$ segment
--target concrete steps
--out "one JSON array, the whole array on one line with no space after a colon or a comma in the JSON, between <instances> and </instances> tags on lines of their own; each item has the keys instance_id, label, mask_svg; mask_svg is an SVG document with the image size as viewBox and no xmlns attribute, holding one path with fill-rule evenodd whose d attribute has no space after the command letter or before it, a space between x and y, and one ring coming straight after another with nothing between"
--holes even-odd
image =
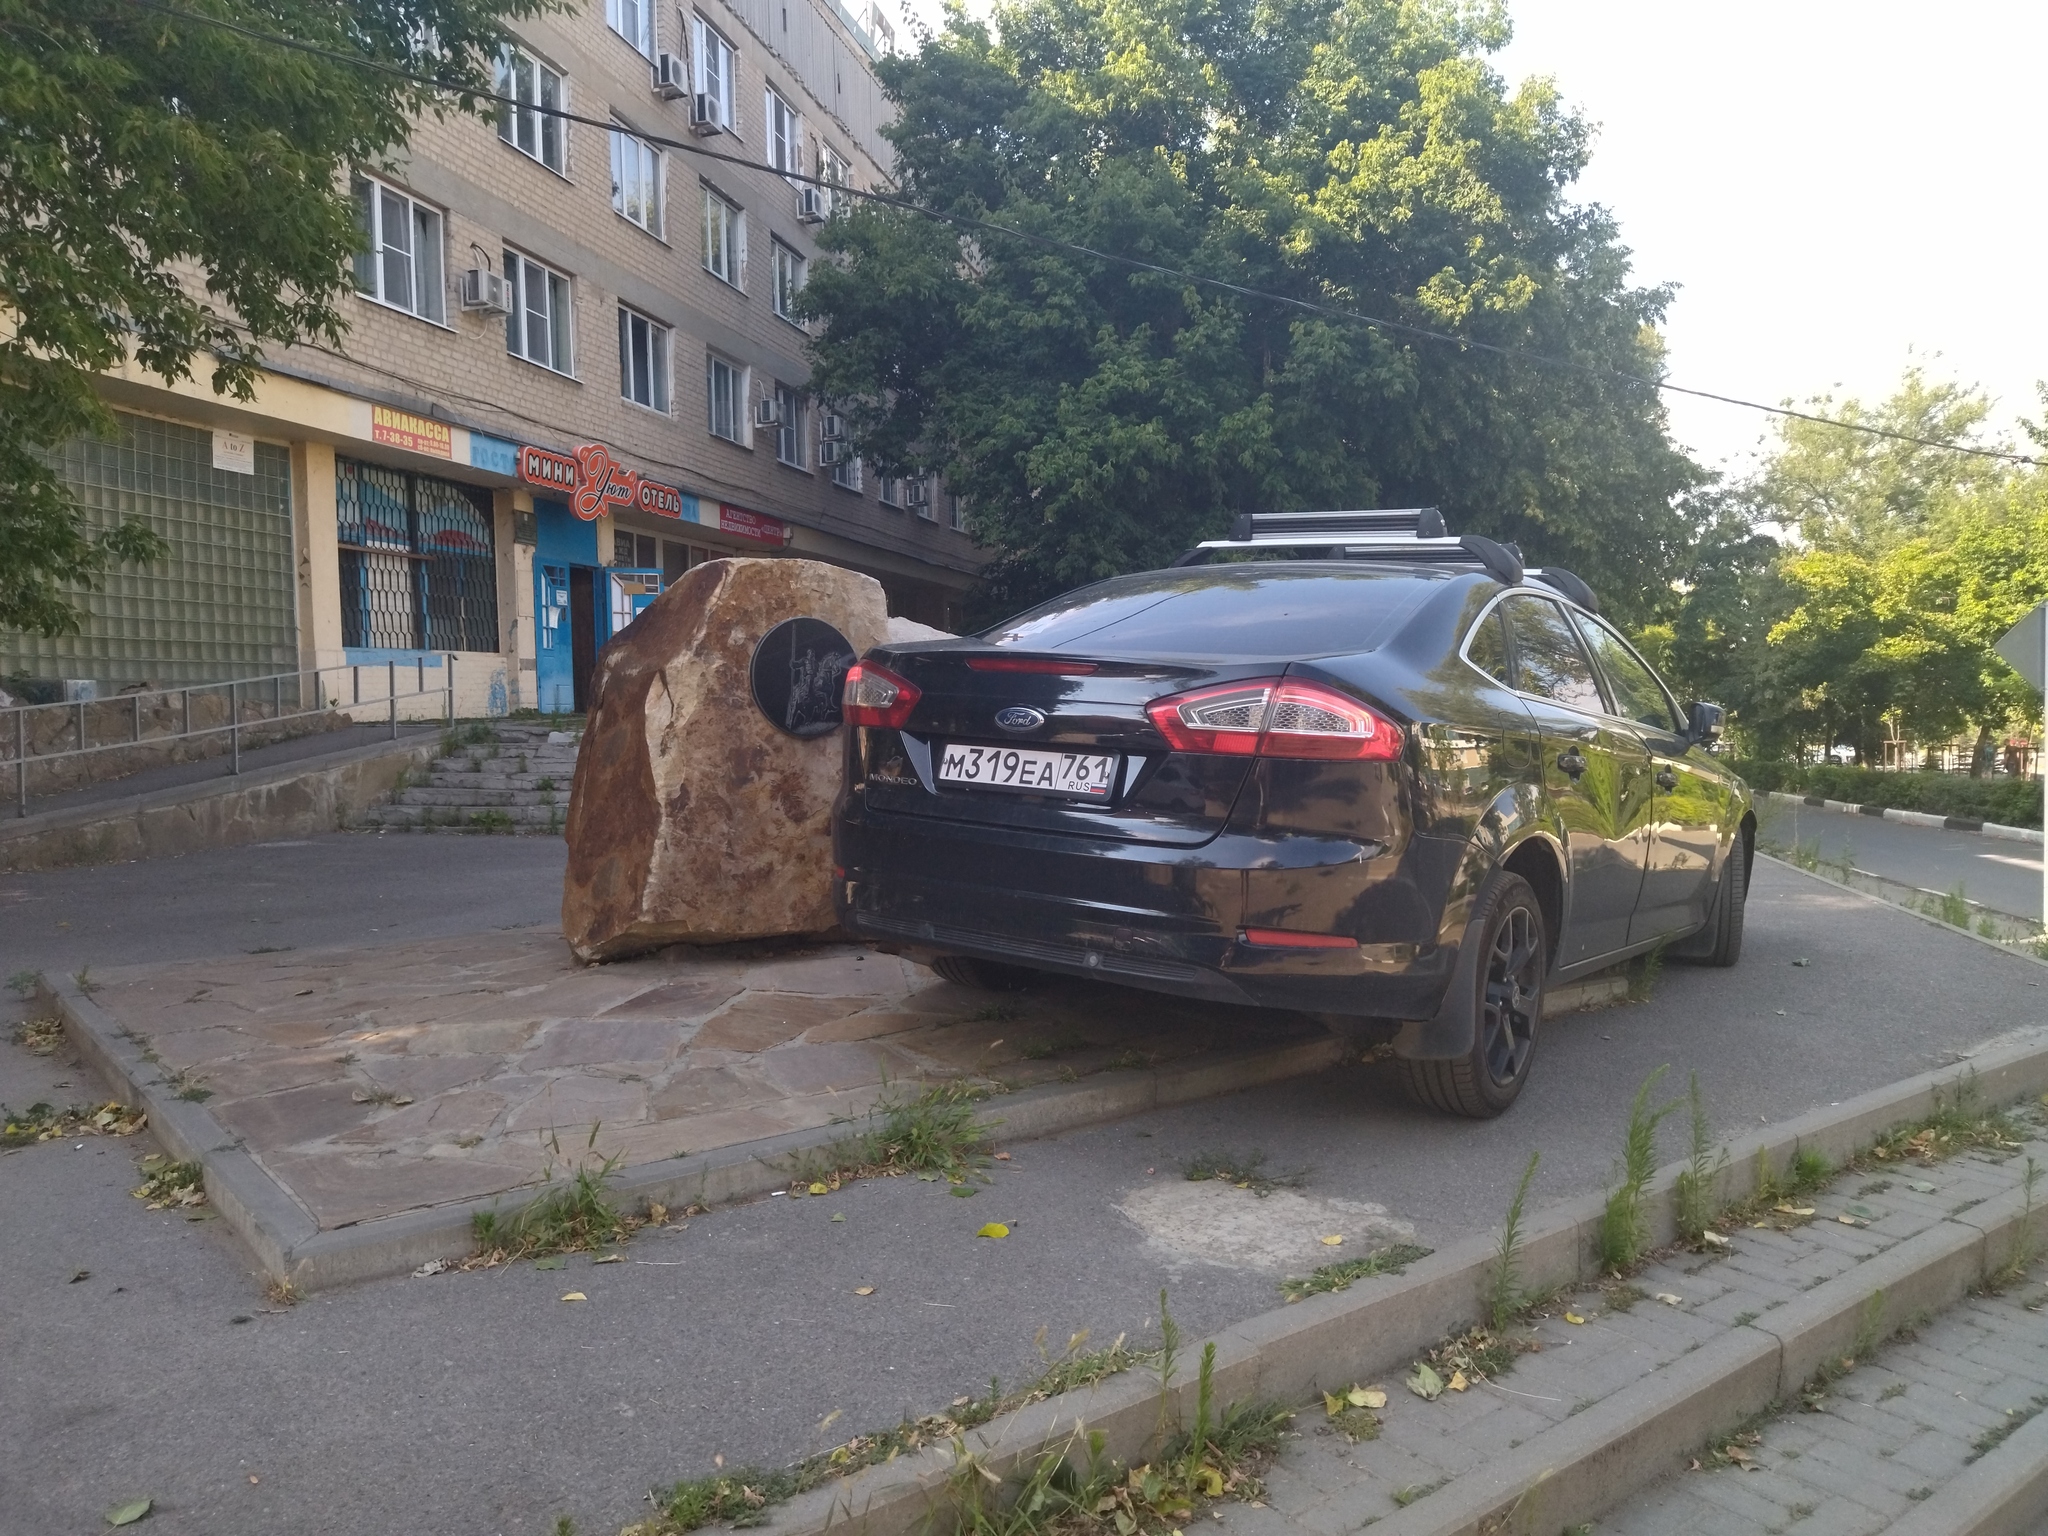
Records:
<instances>
[{"instance_id":1,"label":"concrete steps","mask_svg":"<svg viewBox=\"0 0 2048 1536\"><path fill-rule=\"evenodd\" d=\"M442 752L424 770L403 782L389 803L364 811L352 823L357 829L383 831L559 834L564 822L581 734L516 723L497 722L455 728L445 735Z\"/></svg>"}]
</instances>

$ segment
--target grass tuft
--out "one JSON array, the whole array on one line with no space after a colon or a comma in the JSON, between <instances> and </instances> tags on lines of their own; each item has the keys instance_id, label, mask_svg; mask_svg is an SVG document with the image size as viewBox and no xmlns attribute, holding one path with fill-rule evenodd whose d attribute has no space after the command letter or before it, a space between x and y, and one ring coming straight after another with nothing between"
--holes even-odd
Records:
<instances>
[{"instance_id":1,"label":"grass tuft","mask_svg":"<svg viewBox=\"0 0 2048 1536\"><path fill-rule=\"evenodd\" d=\"M1266 1154L1262 1151L1240 1153L1226 1150L1200 1151L1181 1162L1183 1177L1191 1182L1218 1181L1234 1185L1263 1197L1280 1188L1298 1188L1306 1184L1310 1170L1306 1167L1286 1172L1267 1172L1265 1168Z\"/></svg>"},{"instance_id":2,"label":"grass tuft","mask_svg":"<svg viewBox=\"0 0 2048 1536\"><path fill-rule=\"evenodd\" d=\"M1700 1246L1717 1213L1717 1189L1728 1160L1725 1147L1716 1161L1713 1156L1712 1134L1695 1071L1690 1075L1687 1096L1690 1140L1687 1166L1677 1176L1674 1187L1676 1226L1680 1240L1692 1246Z\"/></svg>"},{"instance_id":3,"label":"grass tuft","mask_svg":"<svg viewBox=\"0 0 2048 1536\"><path fill-rule=\"evenodd\" d=\"M472 1235L477 1247L471 1262L484 1266L561 1253L592 1250L627 1238L638 1223L619 1212L608 1191L621 1160L616 1153L593 1166L587 1161L564 1180L558 1180L552 1162L545 1172L542 1193L510 1214L494 1210L476 1212L472 1218ZM598 1128L593 1126L588 1147L593 1147Z\"/></svg>"},{"instance_id":4,"label":"grass tuft","mask_svg":"<svg viewBox=\"0 0 2048 1536\"><path fill-rule=\"evenodd\" d=\"M1280 1288L1287 1303L1294 1303L1313 1295L1347 1290L1356 1280L1381 1275L1398 1275L1410 1264L1430 1255L1432 1250L1408 1244L1397 1244L1362 1257L1317 1267L1308 1277L1290 1277L1280 1282Z\"/></svg>"}]
</instances>

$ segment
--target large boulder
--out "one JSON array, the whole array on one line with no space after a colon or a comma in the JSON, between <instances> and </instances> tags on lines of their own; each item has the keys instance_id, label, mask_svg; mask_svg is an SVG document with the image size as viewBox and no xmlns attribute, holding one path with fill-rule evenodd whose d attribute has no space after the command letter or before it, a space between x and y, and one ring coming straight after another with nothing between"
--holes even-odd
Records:
<instances>
[{"instance_id":1,"label":"large boulder","mask_svg":"<svg viewBox=\"0 0 2048 1536\"><path fill-rule=\"evenodd\" d=\"M726 559L698 566L664 593L600 653L565 827L569 856L562 910L564 932L579 958L601 960L681 942L712 943L771 936L824 934L833 930L830 809L842 777L840 730L801 736L770 722L756 701L751 667L762 640L784 620L807 617L833 626L858 655L885 639L888 622L883 588L871 578L832 566L795 559Z\"/></svg>"}]
</instances>

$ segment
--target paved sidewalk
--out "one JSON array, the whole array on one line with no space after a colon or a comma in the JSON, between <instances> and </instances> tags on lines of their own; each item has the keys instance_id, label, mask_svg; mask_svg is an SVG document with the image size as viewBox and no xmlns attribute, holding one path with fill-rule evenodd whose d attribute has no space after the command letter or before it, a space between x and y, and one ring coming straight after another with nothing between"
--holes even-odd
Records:
<instances>
[{"instance_id":1,"label":"paved sidewalk","mask_svg":"<svg viewBox=\"0 0 2048 1536\"><path fill-rule=\"evenodd\" d=\"M1385 1391L1387 1404L1357 1442L1318 1405L1301 1411L1292 1440L1270 1472L1261 1505L1218 1505L1236 1536L1345 1536L1390 1517L1699 1348L1753 1324L1767 1332L1772 1311L1960 1213L2022 1186L2029 1158L2048 1164L2048 1112L2031 1105L2023 1110L2027 1142L2000 1162L1977 1152L1927 1166L1908 1161L1876 1174L1845 1173L1821 1194L1786 1201L1762 1223L1737 1229L1726 1252L1669 1252L1629 1280L1557 1298L1505 1337L1517 1352L1511 1370L1426 1402L1396 1377L1364 1385ZM1978 1437L2027 1412L2048 1388L2048 1338L2037 1275L2003 1298L1974 1299L1942 1316L1918 1339L1901 1338L1870 1365L1766 1427L1761 1445L1730 1437L1697 1449L1703 1471L1686 1471L1596 1527L1641 1536L1751 1536L1795 1527L1799 1536L1841 1536L1878 1530L1960 1467ZM1440 1374L1449 1380L1456 1361L1439 1360ZM1745 1464L1767 1471L1711 1470Z\"/></svg>"},{"instance_id":2,"label":"paved sidewalk","mask_svg":"<svg viewBox=\"0 0 2048 1536\"><path fill-rule=\"evenodd\" d=\"M1933 1495L2048 1404L2048 1293L2037 1266L2030 1277L1998 1294L1973 1295L1908 1338L1884 1347L1813 1402L1759 1426L1757 1444L1732 1443L1748 1460L1709 1457L1700 1472L1679 1473L1596 1524L1597 1530L1619 1536L1741 1536L1797 1530L1799 1536L1872 1536Z\"/></svg>"},{"instance_id":3,"label":"paved sidewalk","mask_svg":"<svg viewBox=\"0 0 2048 1536\"><path fill-rule=\"evenodd\" d=\"M969 1079L1014 1089L1324 1035L1306 1016L1194 1003L1075 981L1037 987L1027 1005L942 981L912 963L850 945L672 951L606 966L579 966L558 933L543 927L368 949L263 954L94 974L92 999L150 1053L174 1093L199 1102L325 1229L511 1190L591 1151L629 1168L829 1125L865 1113L890 1084Z\"/></svg>"}]
</instances>

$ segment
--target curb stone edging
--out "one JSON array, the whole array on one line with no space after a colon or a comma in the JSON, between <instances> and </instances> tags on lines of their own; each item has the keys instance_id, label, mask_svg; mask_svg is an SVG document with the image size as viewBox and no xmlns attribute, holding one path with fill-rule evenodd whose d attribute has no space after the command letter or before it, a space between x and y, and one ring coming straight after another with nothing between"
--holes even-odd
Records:
<instances>
[{"instance_id":1,"label":"curb stone edging","mask_svg":"<svg viewBox=\"0 0 2048 1536\"><path fill-rule=\"evenodd\" d=\"M1842 802L1817 796L1806 796L1780 791L1765 791L1766 797L1783 803L1798 804L1848 814L1860 814L1945 830L1974 832L1998 839L2043 844L2043 829L2016 827L1965 817L1954 817L1865 803Z\"/></svg>"},{"instance_id":2,"label":"curb stone edging","mask_svg":"<svg viewBox=\"0 0 2048 1536\"><path fill-rule=\"evenodd\" d=\"M1841 882L1812 870L1808 870L1759 848L1756 857L1768 860L1782 870L1817 883L1834 892L1850 895L1934 927L1952 936L1959 937L2029 965L2048 967L2048 960L2012 944L1985 937L1969 929L1954 926L1939 918L1917 909ZM1889 883L1925 895L1940 895L1896 882ZM1864 878L1885 879L1860 870L1855 873Z\"/></svg>"},{"instance_id":3,"label":"curb stone edging","mask_svg":"<svg viewBox=\"0 0 2048 1536\"><path fill-rule=\"evenodd\" d=\"M123 1102L140 1105L174 1159L201 1163L209 1196L230 1227L247 1243L266 1272L305 1293L342 1284L406 1274L433 1260L461 1258L473 1250L472 1217L529 1199L531 1187L385 1215L334 1229L322 1229L311 1212L263 1168L207 1109L172 1094L150 1054L70 977L42 975L39 992L60 1013L67 1036ZM1035 1138L1326 1070L1348 1059L1348 1045L1333 1035L1270 1048L1201 1057L1177 1066L1100 1073L1074 1084L1052 1083L999 1097L976 1115L983 1128L1010 1140ZM843 1139L847 1128L835 1123L622 1170L612 1187L630 1201L714 1205L768 1194L789 1184L791 1159ZM1546 1016L1624 999L1628 977L1601 973L1559 988L1546 999Z\"/></svg>"},{"instance_id":4,"label":"curb stone edging","mask_svg":"<svg viewBox=\"0 0 2048 1536\"><path fill-rule=\"evenodd\" d=\"M1951 1299L1983 1272L1988 1250L2011 1238L2022 1205L2002 1196L1888 1253L1912 1252L1882 1271L1876 1258L1804 1296L1766 1332L1752 1327L1689 1355L1564 1424L1583 1441L1532 1440L1518 1461L1522 1482L1492 1482L1501 1497L1457 1520L1450 1488L1381 1522L1391 1536L1468 1536L1481 1530L1547 1532L1596 1514L1666 1470L1679 1450L1690 1450L1803 1382L1817 1362L1844 1348L1862 1324L1872 1275L1890 1275L1884 1317L1892 1330L1948 1287ZM1408 1266L1403 1275L1373 1277L1245 1320L1216 1334L1215 1401L1308 1401L1322 1388L1398 1370L1479 1316L1496 1238L1483 1232ZM2014 1102L2048 1090L2048 1028L1969 1057L1967 1065L1927 1073L1740 1138L1717 1174L1716 1200L1728 1202L1748 1188L1759 1156L1782 1170L1801 1149L1817 1149L1837 1164L1893 1126L1921 1117L1969 1071L1984 1103ZM999 1418L962 1438L966 1451L998 1476L1014 1473L1082 1431L1102 1435L1105 1455L1132 1462L1145 1458L1163 1422L1160 1383L1144 1372L1129 1372ZM771 1524L792 1536L910 1536L932 1515L957 1464L951 1447L934 1447L819 1488L784 1505ZM1520 1263L1525 1285L1534 1292L1588 1283L1599 1276L1598 1237L1604 1197L1596 1193L1543 1210L1528 1221ZM1687 1164L1661 1168L1646 1197L1653 1247L1673 1240L1675 1179ZM1171 1386L1167 1415L1191 1416L1197 1383L1186 1374ZM1516 1511L1541 1486L1541 1520L1526 1520ZM1578 1443L1580 1460L1561 1465L1553 1447ZM1184 1358L1199 1359L1204 1343L1194 1342Z\"/></svg>"}]
</instances>

